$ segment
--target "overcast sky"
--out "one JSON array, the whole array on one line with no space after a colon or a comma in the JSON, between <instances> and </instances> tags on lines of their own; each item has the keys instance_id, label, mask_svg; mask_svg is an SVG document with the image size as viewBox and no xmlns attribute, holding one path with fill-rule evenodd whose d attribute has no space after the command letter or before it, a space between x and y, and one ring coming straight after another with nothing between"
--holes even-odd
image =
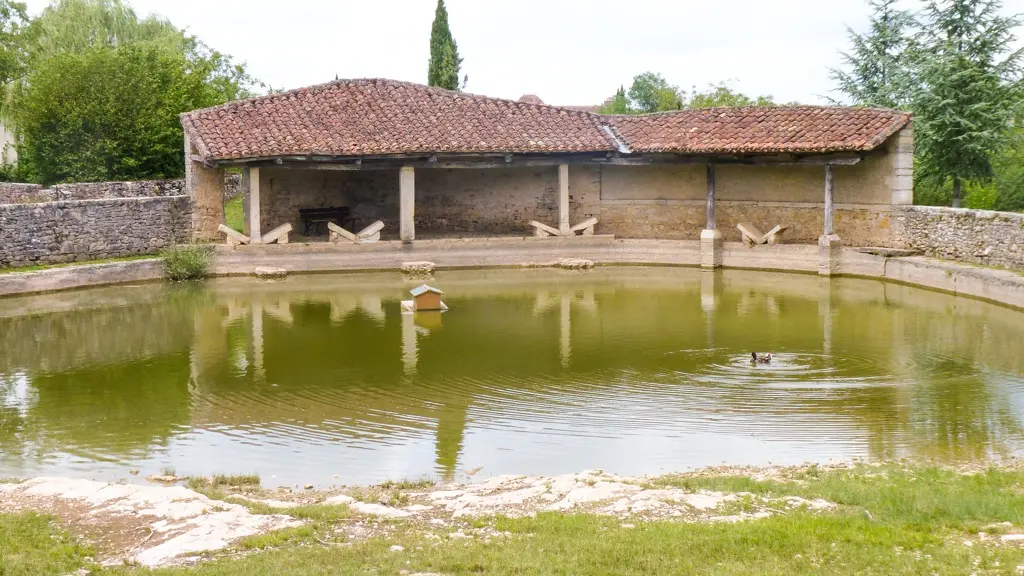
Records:
<instances>
[{"instance_id":1,"label":"overcast sky","mask_svg":"<svg viewBox=\"0 0 1024 576\"><path fill-rule=\"evenodd\" d=\"M683 89L725 80L747 95L772 95L778 100L821 104L831 88L828 69L839 64L839 52L848 46L845 25L861 30L867 26L868 11L863 0L514 0L447 0L451 29L464 59L463 72L469 76L468 92L515 99L526 93L539 95L546 103L568 105L598 104L641 71L657 71ZM250 73L275 88L288 89L344 78L382 77L425 83L430 29L437 0L127 0L140 14L159 13L219 50L248 63ZM1007 13L1024 12L1024 0L1006 0ZM27 0L31 12L38 13L50 0ZM921 1L905 0L907 6L921 6Z\"/></svg>"}]
</instances>

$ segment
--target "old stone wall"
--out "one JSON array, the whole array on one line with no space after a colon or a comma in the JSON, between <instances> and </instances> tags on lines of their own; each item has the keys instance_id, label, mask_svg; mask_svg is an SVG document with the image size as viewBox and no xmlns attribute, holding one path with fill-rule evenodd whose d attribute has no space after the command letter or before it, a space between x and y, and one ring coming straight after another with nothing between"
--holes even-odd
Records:
<instances>
[{"instance_id":1,"label":"old stone wall","mask_svg":"<svg viewBox=\"0 0 1024 576\"><path fill-rule=\"evenodd\" d=\"M985 265L1024 269L1024 214L924 206L905 206L894 217L894 233L900 245L919 250L930 256Z\"/></svg>"},{"instance_id":2,"label":"old stone wall","mask_svg":"<svg viewBox=\"0 0 1024 576\"><path fill-rule=\"evenodd\" d=\"M189 197L175 196L62 201L41 203L0 205L0 267L58 263L156 253L170 244L189 241L191 214Z\"/></svg>"},{"instance_id":3,"label":"old stone wall","mask_svg":"<svg viewBox=\"0 0 1024 576\"><path fill-rule=\"evenodd\" d=\"M538 220L557 226L558 211L556 202L557 167L472 170L468 169L420 169L415 172L415 220L418 234L464 234L531 235L530 220ZM352 228L359 229L381 219L385 224L384 236L392 236L398 232L399 208L398 170L343 171L276 169L260 169L261 191L261 225L264 232L289 221L302 234L299 210L305 208L349 207L355 220ZM582 167L574 167L570 172L570 191L582 195L588 189L587 178L598 172ZM599 196L593 180L589 185L593 191L591 208L595 213ZM577 209L585 203L575 201Z\"/></svg>"},{"instance_id":4,"label":"old stone wall","mask_svg":"<svg viewBox=\"0 0 1024 576\"><path fill-rule=\"evenodd\" d=\"M184 179L174 180L164 180L57 184L51 187L45 187L36 184L0 182L0 204L40 203L46 202L94 199L180 196L186 194ZM228 200L238 195L241 190L239 174L230 174L225 177L224 186L224 198Z\"/></svg>"}]
</instances>

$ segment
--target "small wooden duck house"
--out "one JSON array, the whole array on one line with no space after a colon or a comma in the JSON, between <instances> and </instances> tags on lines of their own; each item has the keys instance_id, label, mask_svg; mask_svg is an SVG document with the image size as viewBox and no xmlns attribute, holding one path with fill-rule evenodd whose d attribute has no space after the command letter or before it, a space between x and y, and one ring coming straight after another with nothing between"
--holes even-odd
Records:
<instances>
[{"instance_id":1,"label":"small wooden duck house","mask_svg":"<svg viewBox=\"0 0 1024 576\"><path fill-rule=\"evenodd\" d=\"M403 301L403 309L410 310L415 312L426 311L444 311L448 309L441 299L443 292L436 288L424 284L411 290L413 300L409 301Z\"/></svg>"}]
</instances>

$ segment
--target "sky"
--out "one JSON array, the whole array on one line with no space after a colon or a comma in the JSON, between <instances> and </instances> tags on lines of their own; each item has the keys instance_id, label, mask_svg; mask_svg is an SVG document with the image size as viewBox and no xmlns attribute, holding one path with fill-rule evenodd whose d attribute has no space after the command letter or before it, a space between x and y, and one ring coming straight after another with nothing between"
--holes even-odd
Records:
<instances>
[{"instance_id":1,"label":"sky","mask_svg":"<svg viewBox=\"0 0 1024 576\"><path fill-rule=\"evenodd\" d=\"M832 87L828 69L841 64L840 52L849 46L846 25L862 32L867 26L869 12L864 0L517 0L446 0L451 29L464 60L462 70L469 78L466 92L513 99L535 93L546 103L560 105L598 104L639 73L656 71L684 90L724 81L749 96L770 95L780 102L826 103ZM250 73L275 89L289 89L344 78L383 77L425 84L429 50L429 35L437 0L126 0L139 14L161 14L216 49L247 63ZM1024 13L1024 0L1005 0L1006 13ZM27 0L30 13L40 12L50 0ZM907 7L922 6L920 0L904 0Z\"/></svg>"}]
</instances>

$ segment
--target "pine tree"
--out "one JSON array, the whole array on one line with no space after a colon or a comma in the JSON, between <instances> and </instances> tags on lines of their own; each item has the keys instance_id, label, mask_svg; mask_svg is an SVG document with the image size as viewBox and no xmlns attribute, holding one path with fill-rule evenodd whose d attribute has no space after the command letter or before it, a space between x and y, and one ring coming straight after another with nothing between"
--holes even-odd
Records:
<instances>
[{"instance_id":1,"label":"pine tree","mask_svg":"<svg viewBox=\"0 0 1024 576\"><path fill-rule=\"evenodd\" d=\"M853 46L851 51L842 54L843 61L847 69L831 69L831 77L838 85L837 89L856 105L896 108L909 106L912 94L908 52L911 47L909 32L916 24L911 13L896 8L897 0L867 0L872 12L869 32L860 35L847 26L848 35Z\"/></svg>"},{"instance_id":2,"label":"pine tree","mask_svg":"<svg viewBox=\"0 0 1024 576\"><path fill-rule=\"evenodd\" d=\"M430 43L430 58L428 66L428 85L454 90L461 89L459 78L462 60L459 56L456 42L453 38L448 23L448 14L444 4L444 0L438 0L435 16L432 27Z\"/></svg>"},{"instance_id":3,"label":"pine tree","mask_svg":"<svg viewBox=\"0 0 1024 576\"><path fill-rule=\"evenodd\" d=\"M628 114L631 112L628 99L624 87L620 86L614 96L607 99L599 108L599 113L608 114Z\"/></svg>"},{"instance_id":4,"label":"pine tree","mask_svg":"<svg viewBox=\"0 0 1024 576\"><path fill-rule=\"evenodd\" d=\"M917 148L921 175L940 185L952 179L954 208L961 205L963 182L988 182L994 174L991 159L1004 143L1021 101L1020 82L1021 50L1010 51L1015 42L1013 30L1019 23L1018 18L1000 16L1001 2L997 0L930 0L924 14L924 41L927 57L922 58L919 73L921 85L914 104Z\"/></svg>"}]
</instances>

